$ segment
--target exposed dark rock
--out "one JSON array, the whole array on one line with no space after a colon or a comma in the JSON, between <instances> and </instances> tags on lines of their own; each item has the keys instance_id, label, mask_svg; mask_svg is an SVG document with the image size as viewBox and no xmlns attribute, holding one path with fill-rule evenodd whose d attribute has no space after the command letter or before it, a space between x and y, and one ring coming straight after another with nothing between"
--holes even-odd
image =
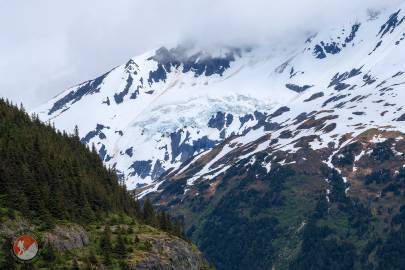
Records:
<instances>
[{"instance_id":1,"label":"exposed dark rock","mask_svg":"<svg viewBox=\"0 0 405 270\"><path fill-rule=\"evenodd\" d=\"M217 130L222 130L224 128L225 124L225 113L221 112L217 112L215 116L214 114L209 121L208 124L209 127L219 129Z\"/></svg>"},{"instance_id":2,"label":"exposed dark rock","mask_svg":"<svg viewBox=\"0 0 405 270\"><path fill-rule=\"evenodd\" d=\"M232 124L233 120L233 115L231 114L227 114L226 119L226 126L228 127Z\"/></svg>"},{"instance_id":3,"label":"exposed dark rock","mask_svg":"<svg viewBox=\"0 0 405 270\"><path fill-rule=\"evenodd\" d=\"M324 96L324 93L322 92L317 92L319 93L315 93L308 98L309 99L304 100L304 102L308 102Z\"/></svg>"},{"instance_id":4,"label":"exposed dark rock","mask_svg":"<svg viewBox=\"0 0 405 270\"><path fill-rule=\"evenodd\" d=\"M337 124L336 123L332 123L323 128L324 133L328 133L332 131L336 128Z\"/></svg>"},{"instance_id":5,"label":"exposed dark rock","mask_svg":"<svg viewBox=\"0 0 405 270\"><path fill-rule=\"evenodd\" d=\"M169 50L163 47L156 51L155 55L147 60L155 60L158 64L158 68L154 71L150 72L148 81L150 84L161 81L165 81L167 77L167 73L170 73L172 68L178 69L182 63L183 67L182 73L193 72L195 77L202 76L200 75L210 76L216 74L222 76L226 69L230 68L230 63L235 60L234 54L240 54L240 50L236 49L231 50L223 56L214 57L209 54L200 52L190 56L185 55L183 50L181 48L177 48Z\"/></svg>"},{"instance_id":6,"label":"exposed dark rock","mask_svg":"<svg viewBox=\"0 0 405 270\"><path fill-rule=\"evenodd\" d=\"M295 125L307 119L308 118L308 114L305 112L304 112L300 114L295 118L296 121L294 123Z\"/></svg>"},{"instance_id":7,"label":"exposed dark rock","mask_svg":"<svg viewBox=\"0 0 405 270\"><path fill-rule=\"evenodd\" d=\"M130 72L136 75L137 73L136 69L140 68L139 67L133 59L130 59L125 65L125 70L128 72Z\"/></svg>"},{"instance_id":8,"label":"exposed dark rock","mask_svg":"<svg viewBox=\"0 0 405 270\"><path fill-rule=\"evenodd\" d=\"M341 102L334 106L333 108L336 109L340 109L344 107L344 106L347 102L346 100L345 102Z\"/></svg>"},{"instance_id":9,"label":"exposed dark rock","mask_svg":"<svg viewBox=\"0 0 405 270\"><path fill-rule=\"evenodd\" d=\"M150 71L149 75L149 79L148 80L149 84L151 84L154 82L164 81L164 83L167 77L166 72L166 71L160 63L155 71Z\"/></svg>"},{"instance_id":10,"label":"exposed dark rock","mask_svg":"<svg viewBox=\"0 0 405 270\"><path fill-rule=\"evenodd\" d=\"M241 123L241 127L246 123L249 121L253 121L255 119L253 115L251 114L246 114L246 115L239 117L239 119Z\"/></svg>"},{"instance_id":11,"label":"exposed dark rock","mask_svg":"<svg viewBox=\"0 0 405 270\"><path fill-rule=\"evenodd\" d=\"M266 122L264 125L264 131L275 131L281 128L281 125L279 123L273 122Z\"/></svg>"},{"instance_id":12,"label":"exposed dark rock","mask_svg":"<svg viewBox=\"0 0 405 270\"><path fill-rule=\"evenodd\" d=\"M405 114L403 114L398 118L397 117L396 121L405 121Z\"/></svg>"},{"instance_id":13,"label":"exposed dark rock","mask_svg":"<svg viewBox=\"0 0 405 270\"><path fill-rule=\"evenodd\" d=\"M352 102L360 100L360 98L363 96L360 95L358 95L350 99L350 102Z\"/></svg>"},{"instance_id":14,"label":"exposed dark rock","mask_svg":"<svg viewBox=\"0 0 405 270\"><path fill-rule=\"evenodd\" d=\"M131 94L130 99L135 99L139 96L139 92L142 87L143 89L143 78L141 77L139 81L140 83L140 85L138 85L135 91Z\"/></svg>"},{"instance_id":15,"label":"exposed dark rock","mask_svg":"<svg viewBox=\"0 0 405 270\"><path fill-rule=\"evenodd\" d=\"M323 103L322 107L324 107L328 104L332 102L335 102L342 99L346 97L348 95L337 95L339 96L334 96L328 99Z\"/></svg>"},{"instance_id":16,"label":"exposed dark rock","mask_svg":"<svg viewBox=\"0 0 405 270\"><path fill-rule=\"evenodd\" d=\"M109 71L101 76L93 80L89 81L86 82L82 84L75 90L70 92L65 96L55 102L51 109L49 110L48 115L52 114L56 111L66 108L67 104L69 103L73 104L80 100L83 96L88 95L94 94L99 92L99 87L102 83L104 79L109 73Z\"/></svg>"},{"instance_id":17,"label":"exposed dark rock","mask_svg":"<svg viewBox=\"0 0 405 270\"><path fill-rule=\"evenodd\" d=\"M376 82L376 79L370 75L369 74L365 74L363 77L364 84L361 86L363 87L367 85L370 85Z\"/></svg>"},{"instance_id":18,"label":"exposed dark rock","mask_svg":"<svg viewBox=\"0 0 405 270\"><path fill-rule=\"evenodd\" d=\"M374 52L381 46L383 41L381 40L378 42L377 43L375 47L372 52L369 53L370 56L373 52Z\"/></svg>"},{"instance_id":19,"label":"exposed dark rock","mask_svg":"<svg viewBox=\"0 0 405 270\"><path fill-rule=\"evenodd\" d=\"M193 69L195 76L200 76L205 72L205 76L210 76L214 74L222 75L225 71L227 69L230 67L230 63L235 60L233 52L229 52L231 53L227 53L225 57L213 57L206 55L199 54L195 55L187 60L184 64L183 74ZM199 58L201 59L198 62L197 59Z\"/></svg>"},{"instance_id":20,"label":"exposed dark rock","mask_svg":"<svg viewBox=\"0 0 405 270\"><path fill-rule=\"evenodd\" d=\"M306 129L315 128L318 130L319 130L324 127L326 121L329 120L333 120L338 118L338 116L336 115L330 115L317 119L316 120L314 116L307 120L299 126L298 125L297 129Z\"/></svg>"},{"instance_id":21,"label":"exposed dark rock","mask_svg":"<svg viewBox=\"0 0 405 270\"><path fill-rule=\"evenodd\" d=\"M107 152L106 148L104 144L102 144L102 145L98 152L99 154L100 159L106 162L108 162L112 158L111 156L107 154Z\"/></svg>"},{"instance_id":22,"label":"exposed dark rock","mask_svg":"<svg viewBox=\"0 0 405 270\"><path fill-rule=\"evenodd\" d=\"M266 113L258 112L260 111L255 111L253 116L249 114L239 118L243 124L247 119L250 120L255 120L258 122L252 127L248 128L244 130L242 134L246 134L247 133L251 130L255 130L259 128L263 127L265 131L272 131L276 130L280 128L280 124L275 122L271 122L270 120L272 117L272 115L267 115ZM275 114L278 116L285 108L289 108L285 107Z\"/></svg>"},{"instance_id":23,"label":"exposed dark rock","mask_svg":"<svg viewBox=\"0 0 405 270\"><path fill-rule=\"evenodd\" d=\"M338 73L332 78L331 82L328 87L328 88L334 86L338 86L339 90L345 89L346 88L350 86L351 85L347 86L346 84L342 84L342 82L348 79L361 74L361 71L362 67L358 69L354 68L349 72L346 72L342 74ZM345 88L343 88L344 86ZM337 88L336 90L338 90Z\"/></svg>"},{"instance_id":24,"label":"exposed dark rock","mask_svg":"<svg viewBox=\"0 0 405 270\"><path fill-rule=\"evenodd\" d=\"M339 83L337 84L336 84L334 89L338 91L341 91L350 87L352 85L344 83Z\"/></svg>"},{"instance_id":25,"label":"exposed dark rock","mask_svg":"<svg viewBox=\"0 0 405 270\"><path fill-rule=\"evenodd\" d=\"M161 160L157 160L154 165L151 175L152 180L153 179L156 179L160 177L165 171L165 169L163 167L161 162L159 161Z\"/></svg>"},{"instance_id":26,"label":"exposed dark rock","mask_svg":"<svg viewBox=\"0 0 405 270\"><path fill-rule=\"evenodd\" d=\"M181 142L181 135L184 131L180 129L177 131L170 134L171 139L172 159L173 163L177 157L181 154L180 161L183 162L191 157L197 152L202 150L206 150L212 148L217 142L211 140L206 136L203 137L196 140L190 141L190 133L187 131L185 139Z\"/></svg>"},{"instance_id":27,"label":"exposed dark rock","mask_svg":"<svg viewBox=\"0 0 405 270\"><path fill-rule=\"evenodd\" d=\"M323 48L318 44L314 47L313 55L314 54L318 59L322 59L326 58L326 55Z\"/></svg>"},{"instance_id":28,"label":"exposed dark rock","mask_svg":"<svg viewBox=\"0 0 405 270\"><path fill-rule=\"evenodd\" d=\"M270 115L269 115L268 119L271 119L279 116L286 112L290 111L290 108L286 107L287 106L282 106L273 113Z\"/></svg>"},{"instance_id":29,"label":"exposed dark rock","mask_svg":"<svg viewBox=\"0 0 405 270\"><path fill-rule=\"evenodd\" d=\"M390 16L387 22L382 25L378 34L379 37L380 35L380 38L383 38L388 32L393 33L393 32L396 28L398 26L404 21L405 17L402 17L400 20L398 16L401 11L402 10L398 10L398 11L394 13L391 15Z\"/></svg>"},{"instance_id":30,"label":"exposed dark rock","mask_svg":"<svg viewBox=\"0 0 405 270\"><path fill-rule=\"evenodd\" d=\"M401 71L398 72L391 77L394 78L402 75L403 74L405 73Z\"/></svg>"},{"instance_id":31,"label":"exposed dark rock","mask_svg":"<svg viewBox=\"0 0 405 270\"><path fill-rule=\"evenodd\" d=\"M131 147L125 150L125 154L126 154L130 157L134 156L133 155L133 147Z\"/></svg>"},{"instance_id":32,"label":"exposed dark rock","mask_svg":"<svg viewBox=\"0 0 405 270\"><path fill-rule=\"evenodd\" d=\"M88 132L85 137L84 136L81 140L82 143L86 144L90 142L90 140L96 136L99 136L100 139L105 139L106 137L104 133L102 133L102 130L106 128L107 129L111 128L110 127L102 125L103 124L97 124L95 130Z\"/></svg>"},{"instance_id":33,"label":"exposed dark rock","mask_svg":"<svg viewBox=\"0 0 405 270\"><path fill-rule=\"evenodd\" d=\"M290 73L289 76L290 74L290 79L297 75L297 71L294 70L294 67L291 67Z\"/></svg>"},{"instance_id":34,"label":"exposed dark rock","mask_svg":"<svg viewBox=\"0 0 405 270\"><path fill-rule=\"evenodd\" d=\"M152 167L152 161L150 160L138 160L134 162L130 167L132 170L132 172L128 175L132 176L137 175L141 177L141 178L145 178L150 175L150 174Z\"/></svg>"},{"instance_id":35,"label":"exposed dark rock","mask_svg":"<svg viewBox=\"0 0 405 270\"><path fill-rule=\"evenodd\" d=\"M336 54L340 52L341 50L341 49L337 43L335 42L328 43L324 44L324 42L321 42L321 44L323 47L326 53L332 54Z\"/></svg>"},{"instance_id":36,"label":"exposed dark rock","mask_svg":"<svg viewBox=\"0 0 405 270\"><path fill-rule=\"evenodd\" d=\"M123 102L123 98L128 94L129 90L133 83L133 79L131 75L132 74L128 74L128 77L126 81L127 83L123 91L119 92L118 94L114 94L114 98L116 103L119 104Z\"/></svg>"},{"instance_id":37,"label":"exposed dark rock","mask_svg":"<svg viewBox=\"0 0 405 270\"><path fill-rule=\"evenodd\" d=\"M223 129L220 133L220 137L221 139L225 139L226 135L225 129Z\"/></svg>"},{"instance_id":38,"label":"exposed dark rock","mask_svg":"<svg viewBox=\"0 0 405 270\"><path fill-rule=\"evenodd\" d=\"M317 57L318 59L322 59L326 58L327 55L325 54L333 54L331 55L338 54L341 50L341 48L340 48L338 43L334 42L328 43L321 41L320 44L315 45L313 52L313 55Z\"/></svg>"},{"instance_id":39,"label":"exposed dark rock","mask_svg":"<svg viewBox=\"0 0 405 270\"><path fill-rule=\"evenodd\" d=\"M267 114L266 113L258 112L260 111L255 111L254 113L254 117L259 124L260 122L262 125L265 121L267 117Z\"/></svg>"},{"instance_id":40,"label":"exposed dark rock","mask_svg":"<svg viewBox=\"0 0 405 270\"><path fill-rule=\"evenodd\" d=\"M102 104L107 104L107 106L110 106L110 100L108 96L106 100L107 101L103 101Z\"/></svg>"},{"instance_id":41,"label":"exposed dark rock","mask_svg":"<svg viewBox=\"0 0 405 270\"><path fill-rule=\"evenodd\" d=\"M299 93L303 92L312 87L314 86L312 85L305 85L301 86L293 84L286 84L286 88L287 88L298 93Z\"/></svg>"},{"instance_id":42,"label":"exposed dark rock","mask_svg":"<svg viewBox=\"0 0 405 270\"><path fill-rule=\"evenodd\" d=\"M356 34L359 29L361 25L360 23L357 23L352 26L351 32L347 38L346 36L345 43L351 43L354 39L356 35Z\"/></svg>"},{"instance_id":43,"label":"exposed dark rock","mask_svg":"<svg viewBox=\"0 0 405 270\"><path fill-rule=\"evenodd\" d=\"M286 139L291 138L293 136L291 131L289 130L284 130L280 133L279 138Z\"/></svg>"}]
</instances>

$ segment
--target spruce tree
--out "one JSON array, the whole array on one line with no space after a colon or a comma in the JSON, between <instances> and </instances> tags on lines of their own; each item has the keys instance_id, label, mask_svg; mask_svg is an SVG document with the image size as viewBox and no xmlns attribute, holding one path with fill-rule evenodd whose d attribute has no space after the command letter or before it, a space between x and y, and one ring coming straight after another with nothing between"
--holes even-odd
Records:
<instances>
[{"instance_id":1,"label":"spruce tree","mask_svg":"<svg viewBox=\"0 0 405 270\"><path fill-rule=\"evenodd\" d=\"M142 217L142 212L125 187L120 185L114 171L106 169L96 153L91 153L80 141L77 127L75 136L71 136L63 132L56 132L52 126L41 123L36 115L30 116L0 99L0 160L0 196L2 200L2 207L17 210L27 218L32 218L41 223L48 222L47 227L53 226L50 221L57 219L62 220L90 222L95 219L99 219L108 212L122 212L133 217Z\"/></svg>"},{"instance_id":2,"label":"spruce tree","mask_svg":"<svg viewBox=\"0 0 405 270\"><path fill-rule=\"evenodd\" d=\"M164 211L161 211L159 214L158 221L159 219L159 228L163 230L164 231L168 231L168 221L166 215Z\"/></svg>"},{"instance_id":3,"label":"spruce tree","mask_svg":"<svg viewBox=\"0 0 405 270\"><path fill-rule=\"evenodd\" d=\"M155 214L153 206L149 198L147 198L144 203L143 210L143 218L145 222L149 225L153 225L154 223L155 218Z\"/></svg>"},{"instance_id":4,"label":"spruce tree","mask_svg":"<svg viewBox=\"0 0 405 270\"><path fill-rule=\"evenodd\" d=\"M111 263L111 254L112 250L111 235L111 229L109 225L106 225L105 228L104 233L101 239L100 240L100 247L102 254L103 254L105 263L108 265Z\"/></svg>"},{"instance_id":5,"label":"spruce tree","mask_svg":"<svg viewBox=\"0 0 405 270\"><path fill-rule=\"evenodd\" d=\"M74 138L79 139L80 138L79 135L79 130L77 125L75 125L74 130Z\"/></svg>"},{"instance_id":6,"label":"spruce tree","mask_svg":"<svg viewBox=\"0 0 405 270\"><path fill-rule=\"evenodd\" d=\"M125 243L124 239L122 235L122 231L120 228L117 238L117 242L115 246L115 254L116 254L118 258L123 259L125 258L127 254L126 249Z\"/></svg>"}]
</instances>

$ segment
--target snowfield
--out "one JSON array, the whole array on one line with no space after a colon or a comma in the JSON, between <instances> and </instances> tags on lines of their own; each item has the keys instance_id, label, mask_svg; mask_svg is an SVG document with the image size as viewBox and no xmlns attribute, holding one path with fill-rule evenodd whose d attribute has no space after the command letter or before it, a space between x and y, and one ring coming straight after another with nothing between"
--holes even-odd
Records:
<instances>
[{"instance_id":1,"label":"snowfield","mask_svg":"<svg viewBox=\"0 0 405 270\"><path fill-rule=\"evenodd\" d=\"M313 150L334 146L337 153L342 146L339 141L343 135L349 134L353 137L371 128L405 131L405 47L405 12L396 8L361 14L349 21L342 21L341 25L328 26L321 32L309 35L308 39L290 44L276 44L271 48L253 47L247 48L222 48L216 52L201 52L180 46L172 49L160 48L131 59L125 64L117 67L100 77L68 89L34 111L44 121L53 121L57 128L70 131L77 125L83 142L90 145L94 144L104 162L116 169L129 188L146 187L142 195L155 191L164 179L161 175L178 170L179 174L224 140L228 143L187 182L190 186L199 178L211 178L228 170L229 164L218 162L239 147L246 146L265 136L277 140L272 143L272 148L292 152L297 151L296 141L304 136L317 135L310 145ZM238 159L246 158L269 147L270 141L266 140L255 145L252 150ZM271 163L263 165L268 171ZM324 161L333 166L330 159Z\"/></svg>"}]
</instances>

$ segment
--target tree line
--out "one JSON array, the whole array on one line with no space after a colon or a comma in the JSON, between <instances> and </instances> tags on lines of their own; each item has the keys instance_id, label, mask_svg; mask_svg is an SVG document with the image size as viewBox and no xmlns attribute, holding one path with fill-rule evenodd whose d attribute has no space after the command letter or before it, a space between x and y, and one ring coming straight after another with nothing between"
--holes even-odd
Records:
<instances>
[{"instance_id":1,"label":"tree line","mask_svg":"<svg viewBox=\"0 0 405 270\"><path fill-rule=\"evenodd\" d=\"M8 218L13 218L17 212L30 220L45 227L52 227L57 220L64 220L85 224L95 221L103 220L107 216L112 213L124 214L134 218L140 222L156 227L180 237L184 237L184 228L182 223L174 220L164 212L157 212L150 201L146 200L141 208L140 204L119 180L114 169L105 167L100 159L95 147L90 148L81 143L77 128L73 134L57 130L52 124L41 122L37 115L28 115L22 106L18 107L6 100L0 98L0 207L6 209Z\"/></svg>"}]
</instances>

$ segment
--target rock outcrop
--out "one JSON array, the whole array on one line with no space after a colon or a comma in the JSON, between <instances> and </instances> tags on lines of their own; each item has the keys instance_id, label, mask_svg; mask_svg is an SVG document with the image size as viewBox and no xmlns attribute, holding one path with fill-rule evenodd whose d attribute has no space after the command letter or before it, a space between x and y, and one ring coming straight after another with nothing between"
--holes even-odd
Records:
<instances>
[{"instance_id":1,"label":"rock outcrop","mask_svg":"<svg viewBox=\"0 0 405 270\"><path fill-rule=\"evenodd\" d=\"M80 248L85 246L89 244L89 238L85 230L81 226L77 225L57 225L53 230L44 233L43 239L44 243L50 245L56 250L60 252L76 248Z\"/></svg>"},{"instance_id":2,"label":"rock outcrop","mask_svg":"<svg viewBox=\"0 0 405 270\"><path fill-rule=\"evenodd\" d=\"M150 243L150 250L135 254L134 255L138 258L143 258L140 260L136 260L131 263L131 269L142 270L148 270L152 269L159 270L195 270L208 269L208 265L201 252L191 244L183 240L177 238L163 237L140 237L141 239Z\"/></svg>"}]
</instances>

